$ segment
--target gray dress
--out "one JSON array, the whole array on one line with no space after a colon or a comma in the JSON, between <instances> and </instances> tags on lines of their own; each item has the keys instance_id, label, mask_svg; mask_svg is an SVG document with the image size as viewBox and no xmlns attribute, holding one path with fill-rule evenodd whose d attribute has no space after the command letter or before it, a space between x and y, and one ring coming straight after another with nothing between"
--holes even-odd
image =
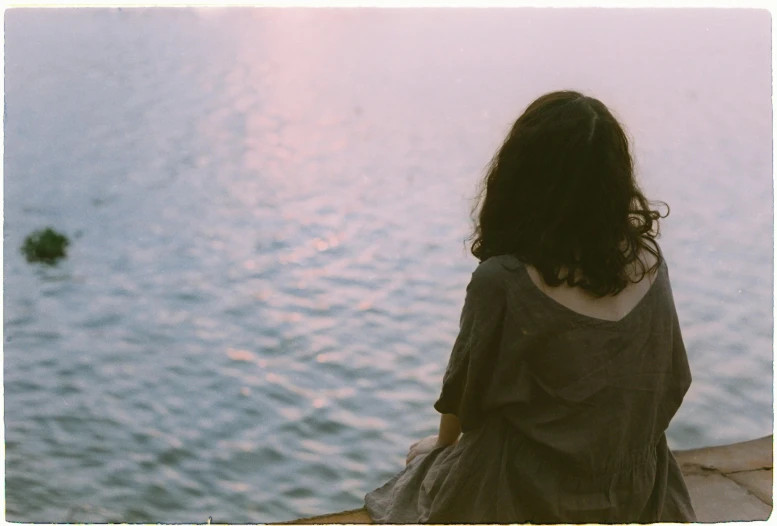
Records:
<instances>
[{"instance_id":1,"label":"gray dress","mask_svg":"<svg viewBox=\"0 0 777 526\"><path fill-rule=\"evenodd\" d=\"M656 278L647 294L626 317L618 321L597 320L572 311L544 294L531 280L524 264L510 256L497 256L482 262L471 276L461 317L460 332L452 351L435 410L458 415L463 433L458 443L420 455L383 486L365 495L365 508L375 523L564 523L695 522L695 516L679 466L667 445L665 431L690 385L691 376L674 303L666 264L662 257Z\"/></svg>"}]
</instances>

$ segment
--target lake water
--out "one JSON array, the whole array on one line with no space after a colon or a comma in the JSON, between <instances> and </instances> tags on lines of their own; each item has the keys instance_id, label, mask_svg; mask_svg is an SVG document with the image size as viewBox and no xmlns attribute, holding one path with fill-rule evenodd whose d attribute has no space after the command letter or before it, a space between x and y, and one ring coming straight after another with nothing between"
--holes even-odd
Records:
<instances>
[{"instance_id":1,"label":"lake water","mask_svg":"<svg viewBox=\"0 0 777 526\"><path fill-rule=\"evenodd\" d=\"M466 284L477 263L465 250L469 208L484 167L513 121L533 98L552 89L575 88L599 97L621 117L633 137L639 173L647 194L672 206L662 238L694 377L693 385L668 434L672 447L689 448L757 438L772 433L773 236L770 17L767 11L375 10L72 10L6 11L4 361L7 516L9 521L164 522L266 522L361 506L363 496L400 470L410 442L435 432L439 419L432 408L454 338ZM72 237L70 256L55 268L28 264L18 250L26 234L50 225Z\"/></svg>"}]
</instances>

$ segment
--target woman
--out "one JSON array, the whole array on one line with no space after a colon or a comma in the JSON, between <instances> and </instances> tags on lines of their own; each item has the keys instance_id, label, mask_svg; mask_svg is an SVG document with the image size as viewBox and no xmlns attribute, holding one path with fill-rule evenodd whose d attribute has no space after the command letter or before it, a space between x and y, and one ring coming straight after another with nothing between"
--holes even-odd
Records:
<instances>
[{"instance_id":1,"label":"woman","mask_svg":"<svg viewBox=\"0 0 777 526\"><path fill-rule=\"evenodd\" d=\"M439 434L411 445L405 469L365 498L366 508L373 521L393 523L567 523L692 522L696 519L681 472L667 445L665 432L692 381L670 285L667 267L656 240L661 215L651 207L636 183L628 141L619 123L600 101L573 91L559 91L540 96L518 119L491 164L483 185L471 253L480 261L467 289L459 330L435 408L442 414Z\"/></svg>"}]
</instances>

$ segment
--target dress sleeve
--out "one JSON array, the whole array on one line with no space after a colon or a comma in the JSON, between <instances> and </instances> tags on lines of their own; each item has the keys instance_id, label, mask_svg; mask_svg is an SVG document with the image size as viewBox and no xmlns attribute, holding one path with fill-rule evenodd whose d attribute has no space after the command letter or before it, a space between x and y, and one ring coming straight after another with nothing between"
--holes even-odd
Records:
<instances>
[{"instance_id":1,"label":"dress sleeve","mask_svg":"<svg viewBox=\"0 0 777 526\"><path fill-rule=\"evenodd\" d=\"M454 414L458 416L464 432L478 427L482 421L482 400L496 357L501 338L506 309L506 297L504 285L491 270L485 270L482 263L475 271L467 288L465 301L461 316L459 334L454 344L446 371L443 378L442 393L434 405L437 411L444 414Z\"/></svg>"}]
</instances>

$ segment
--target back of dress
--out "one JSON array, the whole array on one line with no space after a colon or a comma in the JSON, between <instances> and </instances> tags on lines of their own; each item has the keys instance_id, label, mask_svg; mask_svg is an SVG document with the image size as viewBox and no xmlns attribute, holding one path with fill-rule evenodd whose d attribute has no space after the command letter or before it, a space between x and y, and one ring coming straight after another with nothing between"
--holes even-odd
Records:
<instances>
[{"instance_id":1,"label":"back of dress","mask_svg":"<svg viewBox=\"0 0 777 526\"><path fill-rule=\"evenodd\" d=\"M587 470L597 470L615 458L636 454L656 444L679 407L692 381L670 286L666 263L662 259L655 281L645 296L624 318L616 322L591 318L569 310L540 291L529 278L524 267L508 266L505 282L511 293L507 297L507 314L493 375L484 402L484 410L500 410L527 437L551 449L566 461Z\"/></svg>"},{"instance_id":2,"label":"back of dress","mask_svg":"<svg viewBox=\"0 0 777 526\"><path fill-rule=\"evenodd\" d=\"M518 517L541 522L581 522L690 521L695 519L682 475L667 446L664 433L690 385L691 376L672 295L666 263L662 258L654 283L637 305L623 319L612 321L590 318L567 308L540 291L532 281L524 264L510 256L497 256L484 261L473 274L462 315L461 330L444 377L442 393L435 406L440 412L457 414L462 422L464 449L499 449L500 455L469 455L484 476L491 471L495 494L503 494L486 514L494 522Z\"/></svg>"}]
</instances>

